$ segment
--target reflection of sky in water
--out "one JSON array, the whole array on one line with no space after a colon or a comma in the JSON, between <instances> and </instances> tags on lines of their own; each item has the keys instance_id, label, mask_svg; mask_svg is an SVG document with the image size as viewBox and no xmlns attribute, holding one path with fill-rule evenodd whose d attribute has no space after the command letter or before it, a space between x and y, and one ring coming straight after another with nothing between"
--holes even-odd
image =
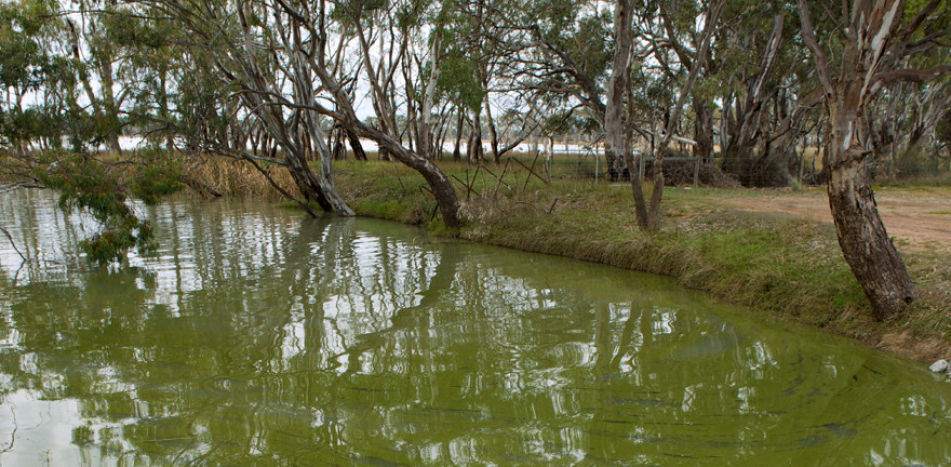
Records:
<instances>
[{"instance_id":1,"label":"reflection of sky in water","mask_svg":"<svg viewBox=\"0 0 951 467\"><path fill-rule=\"evenodd\" d=\"M13 465L326 465L510 465L633 464L692 465L762 465L924 464L951 456L951 449L937 433L950 429L948 386L906 362L806 329L765 324L676 288L670 281L597 266L491 248L446 244L400 226L361 220L309 220L271 207L225 202L138 207L155 225L161 247L152 255L131 257L127 268L97 270L83 263L69 245L91 232L90 220L56 211L47 193L0 195L0 220L33 262L24 266L7 243L0 243L0 460Z\"/></svg>"}]
</instances>

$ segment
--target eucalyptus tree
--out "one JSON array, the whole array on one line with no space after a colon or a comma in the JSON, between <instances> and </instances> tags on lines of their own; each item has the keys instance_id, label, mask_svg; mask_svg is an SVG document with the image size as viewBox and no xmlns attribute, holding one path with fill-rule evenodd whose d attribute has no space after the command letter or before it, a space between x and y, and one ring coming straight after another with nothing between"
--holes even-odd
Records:
<instances>
[{"instance_id":1,"label":"eucalyptus tree","mask_svg":"<svg viewBox=\"0 0 951 467\"><path fill-rule=\"evenodd\" d=\"M419 114L417 129L417 150L420 155L433 160L442 154L442 146L439 138L435 135L433 110L439 100L438 85L444 47L443 42L444 29L439 23L440 15L436 14L437 2L414 2L411 8L406 8L402 13L408 26L414 26L416 30L421 30L424 24L419 17L430 16L428 23L435 26L431 31L428 38L428 47L424 47L427 57L421 59L416 47L411 48L414 62L418 71L417 75L419 80L417 98L409 101L417 101L419 105ZM411 73L406 76L407 81L411 80ZM433 13L426 11L431 5Z\"/></svg>"},{"instance_id":2,"label":"eucalyptus tree","mask_svg":"<svg viewBox=\"0 0 951 467\"><path fill-rule=\"evenodd\" d=\"M698 25L697 18L703 16L704 2L674 2L660 1L655 4L656 12L649 10L637 18L637 30L642 39L650 44L652 56L657 62L659 71L671 82L678 83L683 80L683 76L695 67L700 71L699 80L703 83L716 73L721 64L715 53L716 46L720 44L720 33L727 28L726 22L713 30L713 43L703 51L698 49L706 23ZM713 95L702 86L695 86L690 91L694 121L694 135L693 144L696 154L708 163L712 163L713 143ZM737 17L732 17L731 23L736 24ZM731 2L732 5L745 2Z\"/></svg>"},{"instance_id":3,"label":"eucalyptus tree","mask_svg":"<svg viewBox=\"0 0 951 467\"><path fill-rule=\"evenodd\" d=\"M612 180L616 178L618 162L625 160L632 161L632 157L627 155L631 150L630 138L624 139L628 132L624 129L625 121L630 125L630 120L625 118L625 100L630 93L631 83L631 63L634 46L634 39L632 30L635 4L635 0L617 0L614 11L614 30L615 44L611 75L607 95L607 103L604 113L605 147L606 164L611 172ZM638 221L645 220L640 226L645 229L647 216L643 199L643 193L637 179L634 193ZM629 161L628 166L633 168L633 163ZM630 106L633 102L628 101Z\"/></svg>"},{"instance_id":4,"label":"eucalyptus tree","mask_svg":"<svg viewBox=\"0 0 951 467\"><path fill-rule=\"evenodd\" d=\"M383 0L348 0L334 3L332 13L341 41L352 38L357 44L357 64L366 71L364 75L370 88L370 95L377 123L382 131L392 138L402 141L401 130L398 126L397 115L398 107L396 87L398 74L406 58L410 38L405 28L401 28L397 24L395 3ZM381 146L379 155L382 160L389 160L389 150Z\"/></svg>"},{"instance_id":5,"label":"eucalyptus tree","mask_svg":"<svg viewBox=\"0 0 951 467\"><path fill-rule=\"evenodd\" d=\"M126 52L127 71L121 75L123 88L129 95L124 113L126 123L131 126L153 146L163 145L168 152L176 150L174 138L176 134L188 134L181 125L197 123L200 119L193 118L183 119L179 114L188 107L185 103L188 87L201 80L201 71L182 50L179 45L187 39L168 18L155 17L147 11L137 11L132 8L124 8L111 13L110 40ZM189 79L182 75L187 70Z\"/></svg>"},{"instance_id":6,"label":"eucalyptus tree","mask_svg":"<svg viewBox=\"0 0 951 467\"><path fill-rule=\"evenodd\" d=\"M934 157L933 146L930 151L925 146L927 142L936 143L934 136L938 122L948 112L951 101L951 88L946 80L920 86L913 83L897 83L889 86L880 99L869 106L869 115L874 116L868 119L868 143L873 149L873 174L878 177L888 176L893 179L919 175L934 168L937 162Z\"/></svg>"},{"instance_id":7,"label":"eucalyptus tree","mask_svg":"<svg viewBox=\"0 0 951 467\"><path fill-rule=\"evenodd\" d=\"M933 136L937 128L938 122L951 112L951 84L947 81L931 83L912 95L909 104L909 129L906 150L915 148L928 136Z\"/></svg>"},{"instance_id":8,"label":"eucalyptus tree","mask_svg":"<svg viewBox=\"0 0 951 467\"><path fill-rule=\"evenodd\" d=\"M472 152L481 150L481 145L477 148L472 147L471 135L475 133L476 126L473 117L480 113L485 93L477 74L477 65L468 59L465 44L462 38L466 33L456 28L447 28L443 35L443 40L446 45L445 53L440 59L440 70L437 82L437 92L445 99L452 103L454 108L456 123L454 134L456 141L454 145L453 156L454 160L460 160L460 140L465 133L464 125L468 122L470 138L467 146L468 160L482 157ZM481 123L478 137L481 138Z\"/></svg>"},{"instance_id":9,"label":"eucalyptus tree","mask_svg":"<svg viewBox=\"0 0 951 467\"><path fill-rule=\"evenodd\" d=\"M316 79L309 63L308 55L316 55L320 42L316 40L308 41L311 32L301 25L301 19L273 13L273 5L252 2L198 1L194 2L148 1L141 3L158 14L164 15L191 33L189 52L193 60L200 63L200 69L213 69L231 88L232 94L226 97L242 103L234 114L221 116L227 118L252 118L257 120L281 150L281 160L248 154L243 147L231 146L218 141L213 149L238 155L264 172L258 163L261 159L286 167L306 201L315 201L326 211L342 215L354 215L334 188L330 153L320 124L321 116L314 109L317 97L314 92ZM319 173L315 173L309 164L309 159L320 159ZM299 201L308 210L306 203Z\"/></svg>"},{"instance_id":10,"label":"eucalyptus tree","mask_svg":"<svg viewBox=\"0 0 951 467\"><path fill-rule=\"evenodd\" d=\"M441 74L436 84L462 109L468 112L469 128L467 146L467 160L471 162L482 162L484 158L482 113L487 97L488 71L492 44L493 20L497 15L496 0L449 0L443 2L441 14L442 19L441 26L446 47Z\"/></svg>"},{"instance_id":11,"label":"eucalyptus tree","mask_svg":"<svg viewBox=\"0 0 951 467\"><path fill-rule=\"evenodd\" d=\"M614 42L610 28L611 12L604 3L585 0L546 0L535 2L525 2L514 9L509 27L517 32L503 45L507 59L500 62L499 76L506 78L509 88L521 94L539 121L546 121L546 115L570 115L576 112L593 119L599 127L605 122L605 88ZM613 160L614 152L608 152L608 158Z\"/></svg>"},{"instance_id":12,"label":"eucalyptus tree","mask_svg":"<svg viewBox=\"0 0 951 467\"><path fill-rule=\"evenodd\" d=\"M325 97L334 104L336 110L332 111L318 104L314 108L324 115L331 118L358 136L373 140L383 149L389 152L394 159L418 172L426 181L436 201L438 209L446 226L456 228L463 224L460 217L458 197L449 179L432 160L406 148L392 134L373 127L363 122L357 115L351 98L340 83L328 70L326 66L311 60L313 71L319 78ZM370 81L375 88L373 92L382 92L379 76L374 73L372 66L361 67L363 73L362 77ZM280 10L292 16L301 16L300 12L290 5L281 3ZM387 117L382 106L376 106L376 117L379 121ZM365 57L365 64L369 62L369 58ZM364 50L368 49L361 45Z\"/></svg>"},{"instance_id":13,"label":"eucalyptus tree","mask_svg":"<svg viewBox=\"0 0 951 467\"><path fill-rule=\"evenodd\" d=\"M847 261L880 319L893 318L917 298L917 292L901 257L887 233L877 209L869 177L869 164L872 151L868 148L867 111L888 85L900 81L925 82L951 74L951 64L937 64L927 69L914 68L908 60L935 47L938 40L950 32L939 22L947 20L948 13L940 0L906 2L902 0L855 0L844 2L819 2L820 8L811 7L805 0L798 1L804 41L812 56L830 119L829 149L823 161L829 172L828 193L840 246ZM834 28L830 34L818 36L812 19L814 11L825 11Z\"/></svg>"},{"instance_id":14,"label":"eucalyptus tree","mask_svg":"<svg viewBox=\"0 0 951 467\"><path fill-rule=\"evenodd\" d=\"M57 16L58 6L55 2L44 0L21 0L0 3L0 142L14 151L16 156L25 157L31 144L38 143L40 147L57 148L61 146L61 135L69 133L65 116L71 111L76 111L75 94L69 90L75 86L75 66L62 53L64 22Z\"/></svg>"},{"instance_id":15,"label":"eucalyptus tree","mask_svg":"<svg viewBox=\"0 0 951 467\"><path fill-rule=\"evenodd\" d=\"M634 100L631 88L631 68L635 51L632 27L636 10L644 17L653 14L650 7L655 5L637 3L633 0L617 0L614 15L615 44L613 65L605 115L605 151L622 155L628 167L633 167L631 132L634 116ZM683 109L704 66L704 60L694 59L690 65L679 89L677 99L666 117L665 128L653 150L653 185L649 207L646 201L640 177L630 176L635 206L636 219L640 228L646 230L658 230L660 225L660 210L665 183L663 169L664 160L677 129ZM696 46L696 57L704 57L708 54L714 32L718 25L725 0L718 0L708 4L703 14L703 31ZM654 37L648 44L647 53L663 65L669 52L666 48L658 46L659 41Z\"/></svg>"},{"instance_id":16,"label":"eucalyptus tree","mask_svg":"<svg viewBox=\"0 0 951 467\"><path fill-rule=\"evenodd\" d=\"M457 41L453 29L453 23L458 13L450 2L440 2L432 0L397 0L380 3L371 11L360 9L363 2L337 3L348 7L348 18L361 39L361 59L367 69L365 82L369 83L374 106L387 117L378 119L383 130L392 127L391 135L425 158L432 159L441 154L437 127L443 127L448 105L440 85L444 61L450 66L455 64L450 60L446 60L449 46ZM367 53L374 44L379 48L377 54Z\"/></svg>"},{"instance_id":17,"label":"eucalyptus tree","mask_svg":"<svg viewBox=\"0 0 951 467\"><path fill-rule=\"evenodd\" d=\"M193 34L198 49L236 89L235 96L241 99L245 109L260 120L283 149L286 164L302 186L331 203L331 197L338 197L332 185L332 157L325 141L325 128L320 122L330 120L358 136L373 140L395 159L419 172L428 183L446 226L456 227L461 224L457 194L448 178L432 161L404 147L395 136L395 117L391 110L392 98L384 90L384 80L389 79L389 57L384 72L372 55L370 31L361 16L359 23L345 10L329 11L326 3L299 2L292 5L280 0L253 2L147 0L151 4L173 18ZM376 119L388 125L385 129L375 128L358 118L350 91L339 77L367 79L379 99L375 103ZM317 155L321 161L320 175L309 173L305 155L309 153ZM352 48L371 53L371 57L361 56L357 63L349 63L344 55ZM383 2L372 2L361 5L351 2L345 6L363 12L367 7L384 8ZM333 202L327 207L345 215L344 205ZM343 28L356 27L348 32Z\"/></svg>"},{"instance_id":18,"label":"eucalyptus tree","mask_svg":"<svg viewBox=\"0 0 951 467\"><path fill-rule=\"evenodd\" d=\"M868 129L869 143L874 150L875 173L880 176L886 174L893 178L919 175L937 169L938 161L935 145L937 141L935 137L938 124L951 110L951 82L944 79L924 83L900 82L888 86L881 95L869 108ZM951 61L951 47L933 47L909 59L908 66L925 69ZM934 29L951 27L951 19L947 18L950 13L940 15L940 23L930 27Z\"/></svg>"},{"instance_id":19,"label":"eucalyptus tree","mask_svg":"<svg viewBox=\"0 0 951 467\"><path fill-rule=\"evenodd\" d=\"M95 0L80 0L67 6L72 12L66 19L73 59L77 69L77 76L84 92L84 97L92 111L98 137L115 156L121 153L119 138L125 125L122 114L126 99L130 96L129 89L124 87L124 74L132 71L123 41L115 37L116 30L121 28L127 15L124 7L111 2L99 2Z\"/></svg>"},{"instance_id":20,"label":"eucalyptus tree","mask_svg":"<svg viewBox=\"0 0 951 467\"><path fill-rule=\"evenodd\" d=\"M605 109L604 99L606 79L613 54L614 41L610 27L612 12L601 3L585 0L545 0L523 4L518 26L526 32L525 36L512 45L518 53L511 62L512 70L506 73L515 78L522 88L540 95L561 96L563 102L575 101L588 108L592 116L603 122Z\"/></svg>"},{"instance_id":21,"label":"eucalyptus tree","mask_svg":"<svg viewBox=\"0 0 951 467\"><path fill-rule=\"evenodd\" d=\"M802 100L800 95L812 86L802 82L806 71L802 69L803 58L802 49L796 41L796 28L787 25L795 19L783 3L755 2L732 2L727 5L725 14L740 21L724 25L717 35L718 75L715 80L721 89L722 108L720 130L724 171L735 174L746 186L761 183L787 183L789 176L786 166L776 170L779 175L767 176L773 166L788 165L785 156L790 152L786 146L792 146L796 138L784 139L782 145L773 144L778 134L778 125L794 111L790 108ZM801 121L788 123L790 129L801 128ZM775 176L785 177L781 180L774 180ZM801 111L796 117L805 117Z\"/></svg>"}]
</instances>

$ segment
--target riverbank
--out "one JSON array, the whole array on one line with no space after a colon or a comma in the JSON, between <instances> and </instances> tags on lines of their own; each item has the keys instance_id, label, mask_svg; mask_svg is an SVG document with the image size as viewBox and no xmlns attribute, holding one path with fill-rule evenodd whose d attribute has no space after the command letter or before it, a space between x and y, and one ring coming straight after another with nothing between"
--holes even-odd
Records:
<instances>
[{"instance_id":1,"label":"riverbank","mask_svg":"<svg viewBox=\"0 0 951 467\"><path fill-rule=\"evenodd\" d=\"M665 189L663 228L654 234L641 232L634 221L630 187L623 184L597 184L587 180L555 180L548 184L524 168L489 166L487 171L462 164L442 164L457 183L469 224L458 235L466 240L567 257L670 276L689 288L707 291L728 302L748 306L770 319L807 323L841 335L851 336L870 346L889 350L924 362L951 356L951 253L948 249L896 240L919 290L920 299L898 319L882 323L874 320L869 303L841 255L831 223L792 214L752 211L734 205L737 199L758 200L778 196L776 191L700 189ZM358 214L426 226L438 232L443 228L434 215L435 203L425 190L423 178L397 164L344 162L336 165L338 189ZM951 199L951 189L935 189L935 196ZM790 196L817 197L808 191Z\"/></svg>"},{"instance_id":2,"label":"riverbank","mask_svg":"<svg viewBox=\"0 0 951 467\"><path fill-rule=\"evenodd\" d=\"M927 362L951 357L951 243L946 240L951 222L951 187L884 188L877 192L880 210L919 290L920 299L898 319L882 323L875 320L868 302L842 257L829 216L823 189L797 191L699 188L668 188L665 192L662 230L648 234L638 230L634 218L629 184L594 183L590 178L571 178L576 171L555 172L550 183L540 164L529 159L500 166L491 164L481 168L463 163L439 163L457 187L467 225L461 232L447 233L436 215L435 203L422 177L406 167L395 163L342 161L335 163L337 187L347 202L359 215L424 226L434 231L472 241L561 256L674 277L686 287L711 293L729 303L748 306L769 320L802 322L860 340L864 344ZM187 182L201 195L246 196L276 201L282 199L263 176L245 164L222 159L197 166L187 172ZM293 192L294 183L286 171L268 169L274 182Z\"/></svg>"}]
</instances>

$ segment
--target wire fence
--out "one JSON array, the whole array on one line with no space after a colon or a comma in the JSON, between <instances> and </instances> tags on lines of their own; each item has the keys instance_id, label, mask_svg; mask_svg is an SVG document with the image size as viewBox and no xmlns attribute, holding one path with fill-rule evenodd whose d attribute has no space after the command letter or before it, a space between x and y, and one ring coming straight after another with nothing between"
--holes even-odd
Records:
<instances>
[{"instance_id":1,"label":"wire fence","mask_svg":"<svg viewBox=\"0 0 951 467\"><path fill-rule=\"evenodd\" d=\"M564 179L587 180L597 183L611 183L629 180L632 174L642 179L646 176L651 176L654 158L637 149L633 151L635 170L626 167L622 156L611 162L606 158L604 149L599 147L584 147L579 150L569 151L556 151L552 154L542 153L520 155L515 157L531 168L536 168L548 179ZM677 185L690 184L695 188L699 187L701 162L699 158L675 156L665 158L665 174L670 172Z\"/></svg>"},{"instance_id":2,"label":"wire fence","mask_svg":"<svg viewBox=\"0 0 951 467\"><path fill-rule=\"evenodd\" d=\"M800 149L794 152L776 152L766 156L756 155L729 157L718 153L712 163L705 163L695 156L688 150L674 149L663 159L666 184L675 186L762 187L782 187L815 185L824 183L821 164L814 149ZM559 179L590 180L597 183L629 180L631 170L626 167L622 158L618 158L612 167L606 158L603 147L573 146L575 147L518 154L518 158L524 162L541 167L547 176ZM634 149L635 175L643 178L653 176L653 158L649 151ZM870 170L880 172L884 169L872 163Z\"/></svg>"}]
</instances>

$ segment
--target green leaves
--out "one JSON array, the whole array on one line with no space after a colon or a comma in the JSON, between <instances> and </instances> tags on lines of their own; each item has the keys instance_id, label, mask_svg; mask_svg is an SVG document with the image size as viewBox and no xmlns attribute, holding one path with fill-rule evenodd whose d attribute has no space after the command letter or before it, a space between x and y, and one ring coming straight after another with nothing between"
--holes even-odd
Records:
<instances>
[{"instance_id":1,"label":"green leaves","mask_svg":"<svg viewBox=\"0 0 951 467\"><path fill-rule=\"evenodd\" d=\"M474 112L478 112L485 94L482 84L477 78L477 69L475 63L463 56L457 55L449 55L442 60L438 84L439 91L449 96L450 100Z\"/></svg>"},{"instance_id":2,"label":"green leaves","mask_svg":"<svg viewBox=\"0 0 951 467\"><path fill-rule=\"evenodd\" d=\"M135 198L139 199L149 206L153 206L159 203L162 199L182 190L184 186L182 182L182 169L179 164L165 157L159 152L149 151L147 155L147 159L143 161L144 165L139 166L131 183L130 192Z\"/></svg>"},{"instance_id":3,"label":"green leaves","mask_svg":"<svg viewBox=\"0 0 951 467\"><path fill-rule=\"evenodd\" d=\"M42 84L43 79L42 70L52 59L44 49L44 45L50 36L61 23L52 19L52 7L50 3L38 0L22 0L14 3L0 3L0 85L4 86L19 87L23 91L36 88Z\"/></svg>"},{"instance_id":4,"label":"green leaves","mask_svg":"<svg viewBox=\"0 0 951 467\"><path fill-rule=\"evenodd\" d=\"M45 164L35 171L35 176L42 184L59 192L59 207L67 212L80 210L89 214L99 222L102 230L91 237L82 241L79 246L89 260L102 264L119 261L134 247L144 252L152 248L153 231L147 222L139 219L128 205L128 194L139 198L148 205L154 205L163 197L173 194L182 188L180 168L171 163L155 160L136 169L132 174L132 182L128 187L120 181L128 176L111 166L96 160L77 156L65 156L58 152L44 155Z\"/></svg>"}]
</instances>

